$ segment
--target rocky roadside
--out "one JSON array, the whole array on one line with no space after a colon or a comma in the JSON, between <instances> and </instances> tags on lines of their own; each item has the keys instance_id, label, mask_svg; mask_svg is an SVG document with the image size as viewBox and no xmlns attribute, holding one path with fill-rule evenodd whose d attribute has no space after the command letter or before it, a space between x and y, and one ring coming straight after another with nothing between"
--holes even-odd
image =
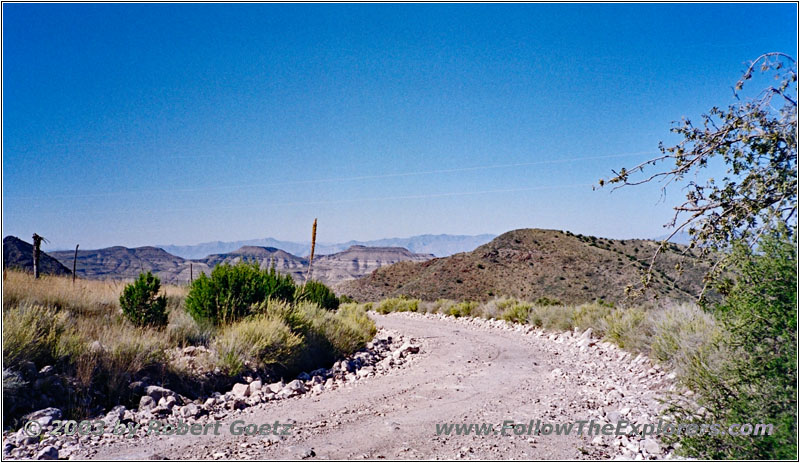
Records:
<instances>
[{"instance_id":1,"label":"rocky roadside","mask_svg":"<svg viewBox=\"0 0 800 463\"><path fill-rule=\"evenodd\" d=\"M54 407L40 410L26 416L23 421L35 421L40 425L41 436L29 436L25 429L3 432L3 458L36 460L88 458L97 453L97 449L115 440L132 438L124 435L126 431L142 437L148 424L154 419L173 426L188 422L204 425L234 416L250 408L264 408L267 402L289 399L309 394L314 395L350 384L369 377L382 375L413 361L413 354L420 352L420 343L395 332L380 329L373 340L362 349L351 356L336 362L330 369L323 368L299 375L288 383L283 381L267 383L260 378L247 377L244 383L235 384L231 390L224 393L216 392L209 397L192 400L166 388L153 385L138 385L143 391L138 408L132 411L119 404L104 415L87 420L92 423L101 420L105 433L91 434L102 425L94 424L83 429L76 428L73 435L47 435L55 430L54 421L62 418L62 411Z\"/></svg>"},{"instance_id":2,"label":"rocky roadside","mask_svg":"<svg viewBox=\"0 0 800 463\"><path fill-rule=\"evenodd\" d=\"M549 363L558 366L550 371L548 380L560 386L555 389L563 391L562 397L555 396L544 399L551 404L552 414L540 418L556 423L560 417L569 416L575 420L592 420L599 425L612 424L616 426L619 420L626 420L642 428L646 424L657 424L660 419L666 422L662 415L664 405L661 400L666 392L676 391L675 374L664 370L660 365L652 363L646 356L633 354L593 336L592 330L560 332L547 331L528 325L511 323L502 320L421 313L402 312L392 315L409 317L440 319L488 331L516 332L549 356ZM673 459L675 448L666 445L656 436L594 436L590 448L582 448L576 458L587 458L625 460ZM583 400L573 400L562 406L569 396L573 396L577 388ZM468 456L466 452L456 458ZM690 396L690 391L681 391Z\"/></svg>"}]
</instances>

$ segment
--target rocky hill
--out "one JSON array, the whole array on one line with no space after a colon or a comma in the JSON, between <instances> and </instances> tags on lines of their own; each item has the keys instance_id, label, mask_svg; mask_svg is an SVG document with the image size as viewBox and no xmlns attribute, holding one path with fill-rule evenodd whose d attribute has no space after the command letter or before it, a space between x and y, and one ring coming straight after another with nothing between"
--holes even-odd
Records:
<instances>
[{"instance_id":1,"label":"rocky hill","mask_svg":"<svg viewBox=\"0 0 800 463\"><path fill-rule=\"evenodd\" d=\"M473 251L422 262L403 262L379 269L366 277L337 285L337 291L360 301L373 301L388 297L403 295L428 300L443 298L459 300L484 300L497 296L506 295L532 300L542 297L554 298L566 303L579 303L595 300L618 301L624 298L626 285L636 285L658 246L658 242L647 240L617 240L584 236L556 230L522 229L506 233ZM672 300L692 300L700 293L703 275L708 267L683 246L672 243L656 262L652 293ZM684 267L681 273L674 269L679 262Z\"/></svg>"},{"instance_id":2,"label":"rocky hill","mask_svg":"<svg viewBox=\"0 0 800 463\"><path fill-rule=\"evenodd\" d=\"M3 239L3 267L8 268L21 269L29 272L33 272L33 245L13 236L8 236ZM67 275L72 275L71 270L56 259L41 251L39 263L41 274Z\"/></svg>"}]
</instances>

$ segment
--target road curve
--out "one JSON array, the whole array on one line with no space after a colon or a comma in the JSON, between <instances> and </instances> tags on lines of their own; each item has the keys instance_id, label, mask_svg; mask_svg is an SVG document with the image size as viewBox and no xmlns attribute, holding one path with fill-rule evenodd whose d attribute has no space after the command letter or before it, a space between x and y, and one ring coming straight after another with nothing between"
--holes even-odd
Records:
<instances>
[{"instance_id":1,"label":"road curve","mask_svg":"<svg viewBox=\"0 0 800 463\"><path fill-rule=\"evenodd\" d=\"M372 315L379 326L414 339L422 348L410 363L383 375L368 378L319 394L274 401L231 414L222 420L220 435L192 436L153 436L114 441L78 458L109 459L197 458L202 459L437 459L551 459L608 458L619 452L613 437L605 437L601 441L585 435L517 436L513 435L451 436L437 435L436 425L451 423L491 423L498 429L505 420L526 424L533 420L564 423L607 417L609 412L620 408L633 419L653 421L657 388L664 385L663 374L651 371L650 366L604 343L586 348L575 347L577 335L544 333L525 327L504 329L488 326L488 322L411 314ZM256 436L230 435L230 424L237 420L256 424L280 422L294 424L287 436Z\"/></svg>"}]
</instances>

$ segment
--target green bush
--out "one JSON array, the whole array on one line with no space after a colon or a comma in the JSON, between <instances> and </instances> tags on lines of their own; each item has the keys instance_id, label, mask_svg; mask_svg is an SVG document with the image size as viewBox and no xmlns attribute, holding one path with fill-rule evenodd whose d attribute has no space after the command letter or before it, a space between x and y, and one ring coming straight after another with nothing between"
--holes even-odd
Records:
<instances>
[{"instance_id":1,"label":"green bush","mask_svg":"<svg viewBox=\"0 0 800 463\"><path fill-rule=\"evenodd\" d=\"M134 283L126 285L119 299L123 314L136 326L153 326L157 327L167 325L167 314L166 309L167 301L166 296L158 294L160 287L160 279L149 271L145 273L141 273Z\"/></svg>"},{"instance_id":2,"label":"green bush","mask_svg":"<svg viewBox=\"0 0 800 463\"><path fill-rule=\"evenodd\" d=\"M514 323L527 323L528 317L532 306L531 304L515 301L515 303L506 305L501 315L501 319Z\"/></svg>"},{"instance_id":3,"label":"green bush","mask_svg":"<svg viewBox=\"0 0 800 463\"><path fill-rule=\"evenodd\" d=\"M385 314L392 312L418 312L420 301L419 299L409 299L402 297L398 297L396 298L391 298L381 301L375 309L378 313Z\"/></svg>"},{"instance_id":4,"label":"green bush","mask_svg":"<svg viewBox=\"0 0 800 463\"><path fill-rule=\"evenodd\" d=\"M338 309L340 302L332 290L322 283L314 280L306 281L303 285L297 287L295 294L295 301L306 301L314 303L327 310L334 310Z\"/></svg>"},{"instance_id":5,"label":"green bush","mask_svg":"<svg viewBox=\"0 0 800 463\"><path fill-rule=\"evenodd\" d=\"M216 266L209 277L203 274L193 281L185 301L185 306L188 313L199 322L209 322L214 324L229 323L249 315L251 306L266 301L269 297L290 302L294 298L295 286L290 276L277 273L275 269L262 270L257 263L248 263L240 262L236 265L222 264Z\"/></svg>"},{"instance_id":6,"label":"green bush","mask_svg":"<svg viewBox=\"0 0 800 463\"><path fill-rule=\"evenodd\" d=\"M564 305L560 301L554 298L551 298L544 296L537 298L533 303L538 306L555 306ZM562 276L560 279L564 279Z\"/></svg>"},{"instance_id":7,"label":"green bush","mask_svg":"<svg viewBox=\"0 0 800 463\"><path fill-rule=\"evenodd\" d=\"M474 310L478 307L479 303L470 301L465 301L453 305L447 310L447 314L455 317L470 316L472 315Z\"/></svg>"},{"instance_id":8,"label":"green bush","mask_svg":"<svg viewBox=\"0 0 800 463\"><path fill-rule=\"evenodd\" d=\"M772 423L775 430L774 435L749 438L738 436L683 436L680 441L686 454L703 459L738 459L742 460L797 459L797 337L797 274L796 235L784 230L762 240L757 253L740 244L735 244L732 258L736 279L726 290L726 300L715 308L716 316L728 333L719 344L730 353L720 368L712 368L701 362L686 380L688 387L696 393L696 403L689 406L677 405L670 411L677 415L679 422L715 422L727 425L735 423ZM708 416L699 418L694 415L698 406L705 407Z\"/></svg>"}]
</instances>

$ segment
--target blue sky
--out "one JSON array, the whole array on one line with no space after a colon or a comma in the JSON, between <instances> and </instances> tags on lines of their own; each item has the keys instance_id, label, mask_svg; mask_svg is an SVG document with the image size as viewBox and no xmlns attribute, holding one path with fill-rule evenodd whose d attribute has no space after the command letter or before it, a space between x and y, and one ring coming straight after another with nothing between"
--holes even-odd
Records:
<instances>
[{"instance_id":1,"label":"blue sky","mask_svg":"<svg viewBox=\"0 0 800 463\"><path fill-rule=\"evenodd\" d=\"M795 4L534 4L524 5L162 4L3 4L3 235L15 234L27 240L34 231L51 240L47 248L130 246L272 237L307 241L311 222L318 217L320 241L363 240L428 233L499 233L522 227L556 228L609 237L652 237L661 235L681 192L673 187L661 203L658 186L593 191L590 185L616 168L633 165L657 153L658 141L675 142L670 123L684 116L695 119L712 106L732 103L731 89L748 61L766 51L782 51L796 57L797 13Z\"/></svg>"}]
</instances>

